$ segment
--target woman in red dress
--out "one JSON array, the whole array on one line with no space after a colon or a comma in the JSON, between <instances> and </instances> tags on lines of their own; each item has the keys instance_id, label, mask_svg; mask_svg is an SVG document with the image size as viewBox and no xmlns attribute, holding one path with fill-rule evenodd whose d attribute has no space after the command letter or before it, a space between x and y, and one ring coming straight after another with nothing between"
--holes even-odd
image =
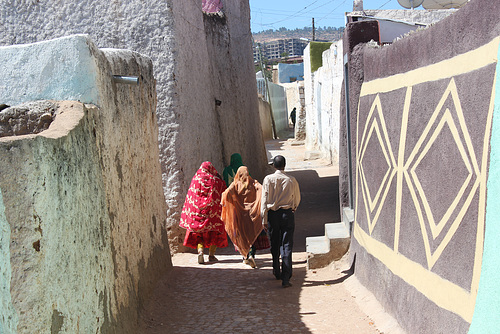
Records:
<instances>
[{"instance_id":1,"label":"woman in red dress","mask_svg":"<svg viewBox=\"0 0 500 334\"><path fill-rule=\"evenodd\" d=\"M198 250L198 263L204 264L204 248L209 248L209 261L217 261L215 254L216 248L227 247L228 243L223 221L221 219L221 196L226 188L225 184L213 165L209 161L204 161L192 179L181 214L180 226L187 230L183 245Z\"/></svg>"}]
</instances>

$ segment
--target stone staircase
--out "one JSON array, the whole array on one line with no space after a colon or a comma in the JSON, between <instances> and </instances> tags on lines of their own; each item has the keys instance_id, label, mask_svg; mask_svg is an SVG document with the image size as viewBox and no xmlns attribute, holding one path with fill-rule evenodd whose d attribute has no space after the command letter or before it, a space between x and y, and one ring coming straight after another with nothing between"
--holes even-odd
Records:
<instances>
[{"instance_id":1,"label":"stone staircase","mask_svg":"<svg viewBox=\"0 0 500 334\"><path fill-rule=\"evenodd\" d=\"M307 264L307 269L315 269L325 267L334 261L341 259L345 255L349 248L350 244L350 238L352 231L352 224L354 220L354 210L347 208L343 208L342 221L335 223L329 223L325 224L325 236L307 237L306 240Z\"/></svg>"}]
</instances>

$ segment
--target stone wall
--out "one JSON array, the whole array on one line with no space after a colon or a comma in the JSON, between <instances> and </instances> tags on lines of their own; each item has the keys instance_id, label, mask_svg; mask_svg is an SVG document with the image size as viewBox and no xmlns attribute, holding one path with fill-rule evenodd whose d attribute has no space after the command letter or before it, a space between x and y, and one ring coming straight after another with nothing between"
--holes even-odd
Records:
<instances>
[{"instance_id":1,"label":"stone wall","mask_svg":"<svg viewBox=\"0 0 500 334\"><path fill-rule=\"evenodd\" d=\"M322 66L318 68L314 73L310 71L311 62L310 57L305 57L304 62L305 66L308 70L305 82L306 96L306 148L309 150L319 150L325 158L329 159L331 163L338 163L339 147L339 124L341 101L341 96L343 77L343 63L342 40L331 44L330 48L322 53Z\"/></svg>"},{"instance_id":2,"label":"stone wall","mask_svg":"<svg viewBox=\"0 0 500 334\"><path fill-rule=\"evenodd\" d=\"M63 0L56 2L37 1L27 2L4 2L0 3L0 45L28 43L79 33L89 34L97 46L130 49L150 57L153 61L158 95L157 109L160 155L164 193L167 204L167 222L169 230L170 245L173 251L178 250L185 231L178 227L181 209L192 177L203 161L210 160L220 172L228 164L232 153L239 152L253 175L261 181L265 175L266 161L265 147L260 126L250 29L250 10L248 1L217 1L217 9L222 3L222 12L206 14L202 10L202 1L150 1L134 0L110 3L94 1Z\"/></svg>"},{"instance_id":3,"label":"stone wall","mask_svg":"<svg viewBox=\"0 0 500 334\"><path fill-rule=\"evenodd\" d=\"M493 214L498 206L490 200L497 196L498 158L496 154L499 144L497 123L499 114L498 65L500 46L499 6L487 0L474 0L442 21L385 47L351 44L345 48L349 61L349 101L351 101L354 169L354 200L355 218L351 251L358 279L372 291L385 307L409 333L495 333L499 312L498 300L500 291L498 270L492 270L500 261L498 249L498 216ZM360 31L353 23L346 30Z\"/></svg>"},{"instance_id":4,"label":"stone wall","mask_svg":"<svg viewBox=\"0 0 500 334\"><path fill-rule=\"evenodd\" d=\"M80 35L40 43L0 48L0 66L8 73L0 90L0 102L16 107L18 119L31 120L47 115L30 112L39 109L46 110L52 118L49 128L41 132L0 138L0 269L0 333L134 333L142 301L147 297L158 278L171 268L167 234L165 201L161 184L161 170L158 157L155 80L151 60L136 53L122 50L100 50L85 36ZM137 76L140 84L130 85L113 82L113 74ZM52 99L24 104L22 100ZM8 114L11 107L0 111Z\"/></svg>"}]
</instances>

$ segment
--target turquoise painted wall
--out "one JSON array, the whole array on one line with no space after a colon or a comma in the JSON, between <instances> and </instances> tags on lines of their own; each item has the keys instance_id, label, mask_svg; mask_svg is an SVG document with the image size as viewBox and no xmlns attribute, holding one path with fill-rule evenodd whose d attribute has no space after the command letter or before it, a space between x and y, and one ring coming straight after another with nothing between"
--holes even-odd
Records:
<instances>
[{"instance_id":1,"label":"turquoise painted wall","mask_svg":"<svg viewBox=\"0 0 500 334\"><path fill-rule=\"evenodd\" d=\"M489 172L487 186L487 200L486 213L485 234L483 258L480 281L472 323L469 329L469 333L474 334L480 334L499 333L500 309L500 207L499 203L500 199L500 79L499 75L500 71L500 66L497 62L496 74L495 101L492 129ZM499 50L497 59L500 59L500 48Z\"/></svg>"}]
</instances>

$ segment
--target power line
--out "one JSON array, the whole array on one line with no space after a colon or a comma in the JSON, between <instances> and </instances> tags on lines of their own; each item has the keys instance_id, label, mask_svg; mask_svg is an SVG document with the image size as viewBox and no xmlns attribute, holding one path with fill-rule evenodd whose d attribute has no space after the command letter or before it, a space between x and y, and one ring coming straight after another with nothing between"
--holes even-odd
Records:
<instances>
[{"instance_id":1,"label":"power line","mask_svg":"<svg viewBox=\"0 0 500 334\"><path fill-rule=\"evenodd\" d=\"M291 15L290 15L285 18L281 20L276 21L268 24L269 25L273 25L287 20L291 18L295 17L295 15L300 13L306 9L319 1L320 0L316 0L314 1L300 10Z\"/></svg>"},{"instance_id":2,"label":"power line","mask_svg":"<svg viewBox=\"0 0 500 334\"><path fill-rule=\"evenodd\" d=\"M308 11L303 11L312 6L320 0L316 0L304 7L304 8L289 15L283 14L285 17L276 21L270 23L262 24L264 23L257 24L263 27L274 27L275 24L288 20L292 18L309 18L310 16L316 14L311 14L313 11L332 3L337 0L330 0L313 8ZM343 5L347 0L345 0L341 3L330 12L326 15L319 19L318 21L323 19L332 13ZM269 13L264 14L271 15L281 15L279 14L274 14L279 11ZM292 11L281 10L278 12L290 12ZM258 11L261 15L263 14L261 10ZM310 13L308 16L302 15ZM344 16L342 14L339 18Z\"/></svg>"},{"instance_id":3,"label":"power line","mask_svg":"<svg viewBox=\"0 0 500 334\"><path fill-rule=\"evenodd\" d=\"M312 17L310 16L319 15L317 16L324 14L322 13L316 12L318 13L313 13L306 15L297 15L294 17L299 18L306 18L310 19ZM256 12L254 13L264 14L262 15L280 16L287 16L287 14L269 13L264 13ZM342 15L339 15L339 17L343 17L343 13Z\"/></svg>"},{"instance_id":4,"label":"power line","mask_svg":"<svg viewBox=\"0 0 500 334\"><path fill-rule=\"evenodd\" d=\"M284 12L292 13L296 13L298 11L292 10L278 9L262 8L252 7L252 9L251 10L255 12L261 12L262 10L267 11Z\"/></svg>"},{"instance_id":5,"label":"power line","mask_svg":"<svg viewBox=\"0 0 500 334\"><path fill-rule=\"evenodd\" d=\"M324 16L322 17L318 20L316 21L318 22L325 18L331 14L344 4L347 1L345 0L341 3L330 12Z\"/></svg>"},{"instance_id":6,"label":"power line","mask_svg":"<svg viewBox=\"0 0 500 334\"><path fill-rule=\"evenodd\" d=\"M386 2L378 8L376 9L378 10L385 6L386 5L393 0L389 0Z\"/></svg>"}]
</instances>

